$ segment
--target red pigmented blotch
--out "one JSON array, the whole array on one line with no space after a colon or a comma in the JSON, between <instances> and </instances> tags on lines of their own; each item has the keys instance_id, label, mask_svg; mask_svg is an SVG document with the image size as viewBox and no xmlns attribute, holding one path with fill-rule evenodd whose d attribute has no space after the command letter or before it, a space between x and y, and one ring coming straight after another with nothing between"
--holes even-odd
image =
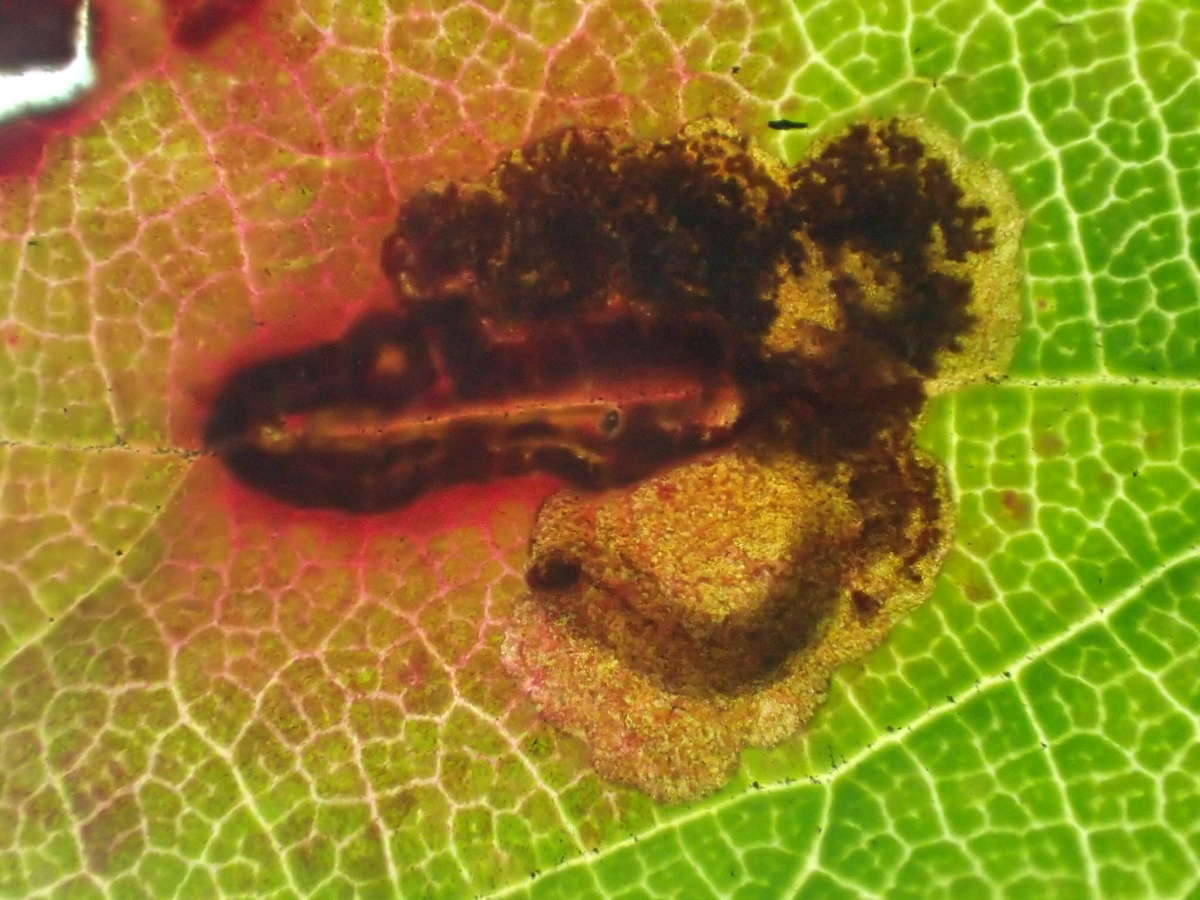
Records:
<instances>
[{"instance_id":1,"label":"red pigmented blotch","mask_svg":"<svg viewBox=\"0 0 1200 900\"><path fill-rule=\"evenodd\" d=\"M9 123L0 125L0 177L30 174L38 169L42 161L50 131L42 122L30 118L26 118Z\"/></svg>"},{"instance_id":2,"label":"red pigmented blotch","mask_svg":"<svg viewBox=\"0 0 1200 900\"><path fill-rule=\"evenodd\" d=\"M205 49L235 25L252 18L264 4L264 0L163 0L173 42L184 51L199 51Z\"/></svg>"}]
</instances>

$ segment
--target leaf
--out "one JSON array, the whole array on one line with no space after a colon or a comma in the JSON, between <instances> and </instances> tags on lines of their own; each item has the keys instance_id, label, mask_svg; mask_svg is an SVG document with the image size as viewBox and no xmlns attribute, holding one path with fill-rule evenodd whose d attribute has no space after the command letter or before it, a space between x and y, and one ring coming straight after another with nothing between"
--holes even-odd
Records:
<instances>
[{"instance_id":1,"label":"leaf","mask_svg":"<svg viewBox=\"0 0 1200 900\"><path fill-rule=\"evenodd\" d=\"M154 3L106 5L105 84L74 132L50 138L39 170L0 182L0 625L0 893L9 896L394 894L777 896L1181 896L1196 892L1200 865L1200 606L1200 301L1200 77L1200 13L1185 3L799 3L624 2L437 5L270 0L198 51L174 49ZM935 594L866 663L840 671L815 725L781 748L746 752L738 779L715 797L670 807L595 778L581 746L540 722L498 663L503 615L515 596L532 507L524 496L468 493L433 527L408 513L377 527L254 507L234 495L213 461L195 456L198 412L226 360L264 333L281 342L337 331L346 311L379 301L378 247L401 197L431 178L477 176L503 151L558 124L625 122L649 136L706 113L731 117L789 159L835 124L871 113L924 114L1007 174L1026 210L1027 324L1010 377L937 399L924 438L947 463L960 503L959 540ZM810 130L770 131L780 116L810 123Z\"/></svg>"}]
</instances>

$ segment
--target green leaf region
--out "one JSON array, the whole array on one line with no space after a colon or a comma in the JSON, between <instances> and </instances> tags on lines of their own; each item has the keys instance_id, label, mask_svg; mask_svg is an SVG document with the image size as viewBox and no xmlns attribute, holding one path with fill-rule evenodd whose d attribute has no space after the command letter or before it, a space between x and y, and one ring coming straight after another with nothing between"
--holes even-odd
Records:
<instances>
[{"instance_id":1,"label":"green leaf region","mask_svg":"<svg viewBox=\"0 0 1200 900\"><path fill-rule=\"evenodd\" d=\"M264 0L201 46L180 47L157 0L102 3L101 86L69 123L51 122L36 164L3 175L0 203L0 895L15 897L545 896L550 897L1188 897L1200 890L1200 605L1200 352L1200 12L1182 0L1006 2L581 2L395 3ZM566 126L616 128L655 141L706 115L727 119L766 153L791 165L854 121L916 118L949 135L966 157L1003 174L1026 217L1020 252L1022 323L1010 369L970 386L954 377L932 397L917 443L943 463L958 522L931 595L865 657L838 667L811 722L779 745L741 749L726 786L697 800L669 803L596 773L588 744L549 722L503 663L524 584L538 491L463 489L447 504L368 518L280 509L241 490L201 447L202 413L230 359L341 334L351 307L391 302L378 255L402 201L433 180L477 181L514 148ZM771 130L783 118L809 128Z\"/></svg>"}]
</instances>

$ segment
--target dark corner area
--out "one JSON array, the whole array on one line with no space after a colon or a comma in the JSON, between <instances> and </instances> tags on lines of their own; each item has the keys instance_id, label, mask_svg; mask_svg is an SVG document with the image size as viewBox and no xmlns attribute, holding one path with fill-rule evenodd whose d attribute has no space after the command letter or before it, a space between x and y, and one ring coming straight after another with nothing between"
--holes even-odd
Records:
<instances>
[{"instance_id":1,"label":"dark corner area","mask_svg":"<svg viewBox=\"0 0 1200 900\"><path fill-rule=\"evenodd\" d=\"M0 0L0 73L16 74L33 69L50 69L62 67L73 58L78 10L83 0Z\"/></svg>"}]
</instances>

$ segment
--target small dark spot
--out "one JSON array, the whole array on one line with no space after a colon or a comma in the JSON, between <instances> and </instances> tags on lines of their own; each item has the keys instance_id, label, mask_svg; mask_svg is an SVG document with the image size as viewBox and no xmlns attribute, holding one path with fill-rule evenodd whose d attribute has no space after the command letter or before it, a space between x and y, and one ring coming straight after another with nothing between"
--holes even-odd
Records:
<instances>
[{"instance_id":1,"label":"small dark spot","mask_svg":"<svg viewBox=\"0 0 1200 900\"><path fill-rule=\"evenodd\" d=\"M581 564L576 560L557 553L552 553L533 562L526 573L526 582L534 590L564 590L571 587L577 583L582 574Z\"/></svg>"},{"instance_id":2,"label":"small dark spot","mask_svg":"<svg viewBox=\"0 0 1200 900\"><path fill-rule=\"evenodd\" d=\"M781 118L768 121L768 127L775 130L789 130L804 129L808 128L808 122Z\"/></svg>"},{"instance_id":3,"label":"small dark spot","mask_svg":"<svg viewBox=\"0 0 1200 900\"><path fill-rule=\"evenodd\" d=\"M1032 517L1031 500L1023 493L1011 490L1005 490L1000 497L1004 507L1013 520L1021 524L1028 524Z\"/></svg>"},{"instance_id":4,"label":"small dark spot","mask_svg":"<svg viewBox=\"0 0 1200 900\"><path fill-rule=\"evenodd\" d=\"M738 64L730 68L731 74L736 75L740 72L741 68Z\"/></svg>"},{"instance_id":5,"label":"small dark spot","mask_svg":"<svg viewBox=\"0 0 1200 900\"><path fill-rule=\"evenodd\" d=\"M753 788L758 789L760 789L760 783L756 780L752 782L752 784Z\"/></svg>"},{"instance_id":6,"label":"small dark spot","mask_svg":"<svg viewBox=\"0 0 1200 900\"><path fill-rule=\"evenodd\" d=\"M869 620L880 612L881 604L877 598L861 590L853 590L851 596L855 610L860 620Z\"/></svg>"},{"instance_id":7,"label":"small dark spot","mask_svg":"<svg viewBox=\"0 0 1200 900\"><path fill-rule=\"evenodd\" d=\"M1051 432L1041 432L1035 438L1034 444L1037 454L1042 457L1050 457L1060 455L1066 450L1066 444L1062 438Z\"/></svg>"},{"instance_id":8,"label":"small dark spot","mask_svg":"<svg viewBox=\"0 0 1200 900\"><path fill-rule=\"evenodd\" d=\"M172 40L180 47L189 51L203 50L236 23L252 15L261 4L262 0L165 0L171 25Z\"/></svg>"},{"instance_id":9,"label":"small dark spot","mask_svg":"<svg viewBox=\"0 0 1200 900\"><path fill-rule=\"evenodd\" d=\"M614 409L606 412L601 420L600 426L602 431L606 434L611 435L617 431L621 423L621 418L618 410Z\"/></svg>"}]
</instances>

